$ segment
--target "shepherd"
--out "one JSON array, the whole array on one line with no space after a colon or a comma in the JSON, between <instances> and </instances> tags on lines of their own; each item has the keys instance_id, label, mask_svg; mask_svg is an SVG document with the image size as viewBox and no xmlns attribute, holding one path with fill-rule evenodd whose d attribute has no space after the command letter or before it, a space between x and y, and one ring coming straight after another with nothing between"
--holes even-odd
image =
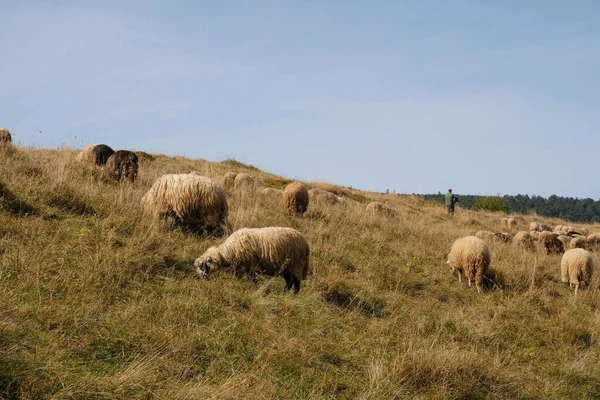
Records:
<instances>
[{"instance_id":1,"label":"shepherd","mask_svg":"<svg viewBox=\"0 0 600 400\"><path fill-rule=\"evenodd\" d=\"M445 203L447 207L449 216L450 215L454 215L455 205L458 201L458 197L456 196L452 193L452 189L448 189L448 191L445 196Z\"/></svg>"}]
</instances>

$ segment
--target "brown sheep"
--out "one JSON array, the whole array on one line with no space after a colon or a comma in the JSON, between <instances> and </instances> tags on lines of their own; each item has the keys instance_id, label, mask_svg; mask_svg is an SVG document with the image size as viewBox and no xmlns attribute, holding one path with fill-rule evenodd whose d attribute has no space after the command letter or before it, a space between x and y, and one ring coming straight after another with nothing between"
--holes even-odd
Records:
<instances>
[{"instance_id":1,"label":"brown sheep","mask_svg":"<svg viewBox=\"0 0 600 400\"><path fill-rule=\"evenodd\" d=\"M470 287L472 281L475 281L478 293L481 293L483 280L488 270L491 259L489 249L484 241L474 236L469 236L458 239L454 242L448 255L447 263L450 267L452 275L457 270L459 282L462 283L462 273L464 273L468 280Z\"/></svg>"},{"instance_id":2,"label":"brown sheep","mask_svg":"<svg viewBox=\"0 0 600 400\"><path fill-rule=\"evenodd\" d=\"M275 276L282 275L286 281L285 290L287 291L294 287L294 293L298 293L300 289L300 281L306 279L309 271L309 261L310 247L305 238L295 229L284 227L267 227L265 228L243 228L234 232L225 242L218 246L210 247L202 256L195 260L194 265L198 274L209 279L212 271L222 268L234 268L237 274L248 273L253 279L256 273L263 273L269 276Z\"/></svg>"},{"instance_id":3,"label":"brown sheep","mask_svg":"<svg viewBox=\"0 0 600 400\"><path fill-rule=\"evenodd\" d=\"M0 143L10 143L12 142L12 138L11 134L8 129L4 128L0 128Z\"/></svg>"},{"instance_id":4,"label":"brown sheep","mask_svg":"<svg viewBox=\"0 0 600 400\"><path fill-rule=\"evenodd\" d=\"M559 240L557 235L553 233L549 232L548 234L543 236L541 234L539 240L541 245L545 248L547 254L560 254L564 253L564 248L563 243Z\"/></svg>"},{"instance_id":5,"label":"brown sheep","mask_svg":"<svg viewBox=\"0 0 600 400\"><path fill-rule=\"evenodd\" d=\"M114 180L120 181L126 177L130 183L134 183L137 177L138 171L138 163L139 163L137 155L133 152L125 150L119 150L109 157L106 163L105 169Z\"/></svg>"},{"instance_id":6,"label":"brown sheep","mask_svg":"<svg viewBox=\"0 0 600 400\"><path fill-rule=\"evenodd\" d=\"M115 153L113 149L108 146L104 144L100 144L93 147L92 152L92 158L94 162L97 166L104 166L110 157Z\"/></svg>"},{"instance_id":7,"label":"brown sheep","mask_svg":"<svg viewBox=\"0 0 600 400\"><path fill-rule=\"evenodd\" d=\"M310 200L309 196L308 191L304 185L300 182L295 181L287 185L284 190L283 197L283 204L285 209L294 214L301 216L307 211L309 204Z\"/></svg>"}]
</instances>

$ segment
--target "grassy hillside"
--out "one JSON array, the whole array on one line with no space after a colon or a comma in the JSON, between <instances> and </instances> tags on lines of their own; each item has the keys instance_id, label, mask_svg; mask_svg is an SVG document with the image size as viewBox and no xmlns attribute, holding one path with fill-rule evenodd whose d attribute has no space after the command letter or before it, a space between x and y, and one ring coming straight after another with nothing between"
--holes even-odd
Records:
<instances>
[{"instance_id":1,"label":"grassy hillside","mask_svg":"<svg viewBox=\"0 0 600 400\"><path fill-rule=\"evenodd\" d=\"M311 244L311 274L298 295L283 292L283 278L264 278L257 284L222 271L209 282L195 277L192 262L207 248L223 240L198 237L148 221L140 212L139 200L157 177L165 173L198 171L217 180L227 171L248 172L263 186L283 187L287 180L232 161L218 163L161 156L141 164L139 179L133 186L116 184L104 178L99 170L75 163L75 151L19 149L0 153L0 397L8 399L160 399L321 398L354 399L598 398L600 391L600 298L596 274L591 290L582 290L576 298L559 281L560 256L539 255L534 288L529 289L535 256L505 244L491 244L493 273L489 291L482 295L450 275L444 259L454 239L482 229L499 230L499 215L458 210L454 218L447 217L444 206L415 197L366 193L324 184L312 184L351 198L348 207L310 208L303 218L288 217L279 202L251 193L229 195L231 227L291 226L301 231ZM373 199L384 202L399 211L396 219L369 219L363 213L365 203ZM530 222L529 216L519 221L522 229ZM561 221L540 218L551 226Z\"/></svg>"}]
</instances>

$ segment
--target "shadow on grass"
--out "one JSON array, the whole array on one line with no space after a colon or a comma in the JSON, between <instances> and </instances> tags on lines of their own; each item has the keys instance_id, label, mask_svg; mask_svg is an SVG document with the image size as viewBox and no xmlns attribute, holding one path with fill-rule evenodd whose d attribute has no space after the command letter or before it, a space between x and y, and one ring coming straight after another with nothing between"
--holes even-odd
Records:
<instances>
[{"instance_id":1,"label":"shadow on grass","mask_svg":"<svg viewBox=\"0 0 600 400\"><path fill-rule=\"evenodd\" d=\"M20 199L15 195L7 188L5 184L0 183L0 208L5 211L13 215L18 216L34 215L37 211L35 208L26 202Z\"/></svg>"}]
</instances>

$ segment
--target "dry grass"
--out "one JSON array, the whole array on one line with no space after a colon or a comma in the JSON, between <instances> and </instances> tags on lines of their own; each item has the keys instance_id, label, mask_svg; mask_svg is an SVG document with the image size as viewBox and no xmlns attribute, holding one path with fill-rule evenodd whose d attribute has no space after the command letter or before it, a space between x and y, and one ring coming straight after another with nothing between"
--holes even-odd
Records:
<instances>
[{"instance_id":1,"label":"dry grass","mask_svg":"<svg viewBox=\"0 0 600 400\"><path fill-rule=\"evenodd\" d=\"M216 241L146 222L140 211L139 200L160 174L195 171L217 179L232 168L252 175L260 186L278 186L284 179L232 161L222 163L158 156L142 165L135 185L113 183L94 167L83 167L74 161L75 151L13 149L0 152L0 382L1 399L96 399L133 398L156 399L322 398L357 399L595 398L600 392L598 276L591 287L576 296L559 282L560 256L535 255L505 243L491 243L492 269L484 296L451 277L443 261L454 239L481 230L500 231L500 215L458 210L454 218L447 217L445 207L410 196L380 195L320 184L313 186L391 205L400 214L392 219L366 218L363 202L350 200L347 205L313 207L301 218L289 217L279 201L248 192L230 194L230 223L231 227L291 226L303 232L312 246L311 273L298 296L283 293L283 278L264 278L257 284L222 271L207 282L194 277L193 260ZM565 222L539 218L540 222L553 225ZM519 220L519 228L525 227L533 218ZM534 283L531 287L533 267L537 264Z\"/></svg>"}]
</instances>

